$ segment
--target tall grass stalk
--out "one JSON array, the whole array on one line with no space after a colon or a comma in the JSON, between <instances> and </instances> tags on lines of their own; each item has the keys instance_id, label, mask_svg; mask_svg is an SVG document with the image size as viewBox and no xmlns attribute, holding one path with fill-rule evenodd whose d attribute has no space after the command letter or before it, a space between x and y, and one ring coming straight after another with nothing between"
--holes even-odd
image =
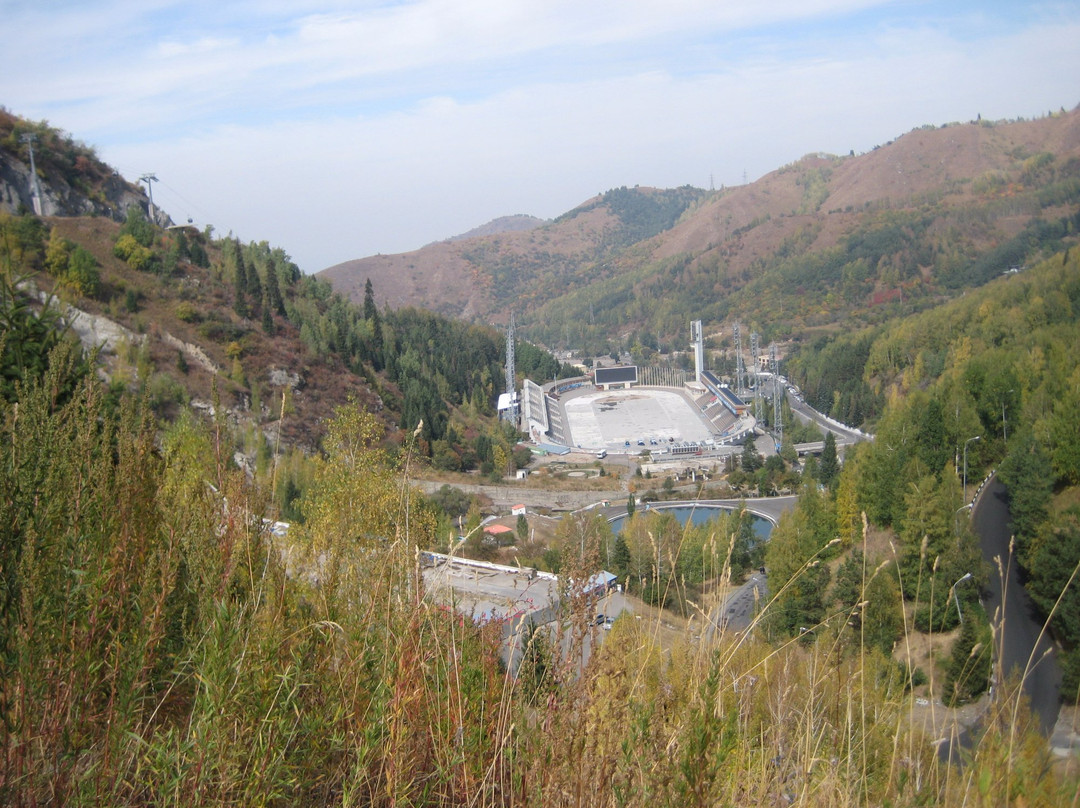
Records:
<instances>
[{"instance_id":1,"label":"tall grass stalk","mask_svg":"<svg viewBox=\"0 0 1080 808\"><path fill-rule=\"evenodd\" d=\"M573 590L552 632L534 632L523 653L550 653L536 680L500 660L501 627L462 619L424 588L417 551L434 543L434 517L408 484L416 459L408 448L397 460L382 452L373 422L354 406L338 413L303 506L306 521L282 539L267 532L268 495L229 463L223 422L209 428L185 419L159 436L146 407L135 401L114 412L91 383L61 401L47 383L24 391L19 406L0 410L0 558L3 562L0 800L11 805L207 805L546 806L865 805L988 805L1002 802L1063 805L1072 785L1046 768L1045 745L1005 689L972 760L963 770L941 763L911 717L914 706L904 673L846 624L864 613L874 579L890 569L864 563L856 604L828 610L809 627L810 640L765 641L771 610L830 550L823 547L762 603L746 632L690 633L715 615L732 580L734 542L709 538L701 576L722 582L690 610L689 630L678 636L660 608L651 619L619 619L609 632L595 626L596 596ZM654 535L655 577L672 570L661 598L689 599L693 584L674 572L689 533L668 545ZM600 566L598 544L567 562L566 576L583 582Z\"/></svg>"}]
</instances>

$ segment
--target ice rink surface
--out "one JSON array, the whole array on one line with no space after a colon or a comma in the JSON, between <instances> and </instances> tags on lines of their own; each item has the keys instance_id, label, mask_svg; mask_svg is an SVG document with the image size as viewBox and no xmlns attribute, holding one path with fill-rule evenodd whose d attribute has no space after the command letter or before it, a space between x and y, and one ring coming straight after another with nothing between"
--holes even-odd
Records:
<instances>
[{"instance_id":1,"label":"ice rink surface","mask_svg":"<svg viewBox=\"0 0 1080 808\"><path fill-rule=\"evenodd\" d=\"M628 440L632 449L636 449L642 440L647 447L656 443L704 441L713 436L693 403L683 394L671 390L635 388L630 390L595 391L563 399L561 403L570 435L571 445L587 449L625 450Z\"/></svg>"}]
</instances>

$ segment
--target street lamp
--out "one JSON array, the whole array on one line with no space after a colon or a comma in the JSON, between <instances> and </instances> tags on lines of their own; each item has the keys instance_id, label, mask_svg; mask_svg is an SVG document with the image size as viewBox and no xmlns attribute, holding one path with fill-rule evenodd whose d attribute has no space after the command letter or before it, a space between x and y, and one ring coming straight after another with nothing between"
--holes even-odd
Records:
<instances>
[{"instance_id":1,"label":"street lamp","mask_svg":"<svg viewBox=\"0 0 1080 808\"><path fill-rule=\"evenodd\" d=\"M968 444L973 441L977 441L981 439L981 436L975 436L965 440L963 459L963 483L964 501L967 502L967 452Z\"/></svg>"},{"instance_id":2,"label":"street lamp","mask_svg":"<svg viewBox=\"0 0 1080 808\"><path fill-rule=\"evenodd\" d=\"M958 598L956 591L956 587L961 583L973 577L971 573L969 572L956 581L950 588L953 594L957 609L960 623L963 624L962 614Z\"/></svg>"},{"instance_id":3,"label":"street lamp","mask_svg":"<svg viewBox=\"0 0 1080 808\"><path fill-rule=\"evenodd\" d=\"M955 511L954 516L954 533L959 541L958 515L962 511L972 508L972 504L969 503L962 506Z\"/></svg>"}]
</instances>

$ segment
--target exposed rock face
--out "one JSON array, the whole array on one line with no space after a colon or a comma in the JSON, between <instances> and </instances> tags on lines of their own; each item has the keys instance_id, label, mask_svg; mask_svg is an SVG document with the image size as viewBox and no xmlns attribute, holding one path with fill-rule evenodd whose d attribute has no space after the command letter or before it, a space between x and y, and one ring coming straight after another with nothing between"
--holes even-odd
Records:
<instances>
[{"instance_id":1,"label":"exposed rock face","mask_svg":"<svg viewBox=\"0 0 1080 808\"><path fill-rule=\"evenodd\" d=\"M90 348L100 348L106 352L115 354L119 345L124 342L135 346L145 341L145 336L137 334L112 320L80 310L65 304L63 308L63 317L73 331L77 334L84 345Z\"/></svg>"},{"instance_id":2,"label":"exposed rock face","mask_svg":"<svg viewBox=\"0 0 1080 808\"><path fill-rule=\"evenodd\" d=\"M54 299L47 293L28 283L21 287L43 304L50 304L58 308L63 320L78 337L86 349L99 349L106 354L115 354L121 342L137 346L146 338L107 318L90 313Z\"/></svg>"},{"instance_id":3,"label":"exposed rock face","mask_svg":"<svg viewBox=\"0 0 1080 808\"><path fill-rule=\"evenodd\" d=\"M184 354L185 358L196 364L212 374L223 373L223 369L214 363L200 346L185 342L167 332L162 332L162 339L165 343L175 347Z\"/></svg>"},{"instance_id":4,"label":"exposed rock face","mask_svg":"<svg viewBox=\"0 0 1080 808\"><path fill-rule=\"evenodd\" d=\"M129 207L138 206L148 215L148 199L142 191L115 173L108 177L92 197L68 184L61 176L38 177L41 194L42 216L101 216L124 222ZM33 211L30 166L8 152L0 150L0 210L15 214L22 208ZM171 219L159 209L155 208L155 222L162 227L172 224Z\"/></svg>"},{"instance_id":5,"label":"exposed rock face","mask_svg":"<svg viewBox=\"0 0 1080 808\"><path fill-rule=\"evenodd\" d=\"M271 385L278 388L287 387L296 390L303 388L303 381L300 375L283 369L274 368L269 371L269 380Z\"/></svg>"}]
</instances>

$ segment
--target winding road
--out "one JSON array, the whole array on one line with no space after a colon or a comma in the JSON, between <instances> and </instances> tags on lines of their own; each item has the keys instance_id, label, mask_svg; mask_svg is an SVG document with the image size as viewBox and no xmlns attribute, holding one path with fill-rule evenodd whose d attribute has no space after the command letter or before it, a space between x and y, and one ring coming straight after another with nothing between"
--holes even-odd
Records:
<instances>
[{"instance_id":1,"label":"winding road","mask_svg":"<svg viewBox=\"0 0 1080 808\"><path fill-rule=\"evenodd\" d=\"M979 537L984 559L992 565L989 587L982 600L992 625L999 627L995 650L1001 664L996 668L1007 677L1014 673L1023 675L1023 688L1030 701L1033 714L1038 716L1042 732L1049 737L1057 720L1060 707L1061 672L1050 637L1043 631L1043 623L1021 581L1016 561L1010 554L1010 519L1005 486L994 477L984 488L973 509L973 526Z\"/></svg>"}]
</instances>

